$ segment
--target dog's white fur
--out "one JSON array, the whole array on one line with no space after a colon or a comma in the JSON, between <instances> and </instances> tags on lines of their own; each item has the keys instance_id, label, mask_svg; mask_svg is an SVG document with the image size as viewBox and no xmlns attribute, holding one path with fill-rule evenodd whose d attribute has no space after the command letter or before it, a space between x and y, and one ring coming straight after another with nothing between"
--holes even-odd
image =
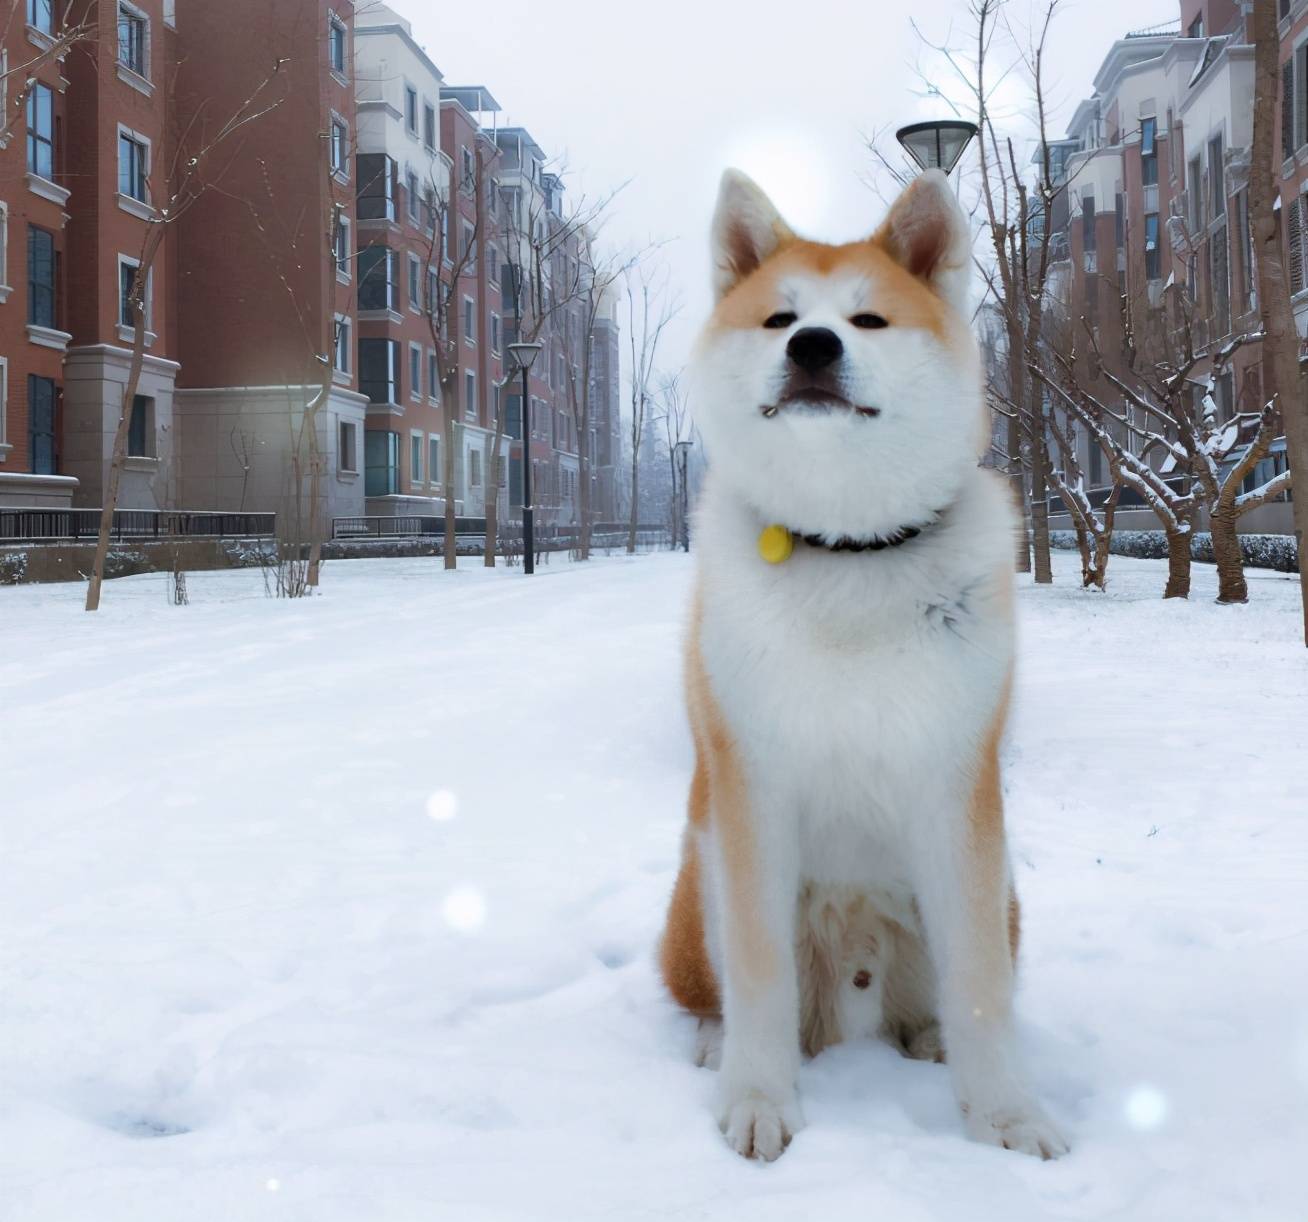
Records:
<instances>
[{"instance_id":1,"label":"dog's white fur","mask_svg":"<svg viewBox=\"0 0 1308 1222\"><path fill-rule=\"evenodd\" d=\"M695 417L709 450L710 470L697 519L699 590L691 650L743 779L744 830L718 816L725 793L709 784L709 817L689 827L686 850L697 855L704 944L721 999L722 1030L711 1016L702 1023L700 1059L720 1066L720 1122L731 1145L744 1154L774 1159L802 1124L795 1084L802 1050L881 1030L915 1055L934 1056L942 1039L970 1136L1049 1158L1067 1147L1026 1086L1014 1033L1008 924L1010 877L1003 832L979 830L971 805L988 735L1002 720L1013 650L1010 583L1015 527L1004 485L976 465L986 432L978 353L965 316L970 254L969 230L942 174L924 174L895 207L876 239L936 299L941 327L898 325L884 284L855 259L795 268L775 282L771 309L797 315L787 328L709 325L696 350L692 371ZM728 170L714 223L714 286L722 302L793 237L751 180ZM844 343L839 385L850 401L877 407L880 416L783 410L766 418L787 377L786 339L809 325L831 328ZM756 550L760 529L773 523L834 538L886 535L900 526L933 522L940 522L903 547L853 554L800 546L784 564L768 565ZM861 331L847 320L869 309L892 319L887 328Z\"/></svg>"}]
</instances>

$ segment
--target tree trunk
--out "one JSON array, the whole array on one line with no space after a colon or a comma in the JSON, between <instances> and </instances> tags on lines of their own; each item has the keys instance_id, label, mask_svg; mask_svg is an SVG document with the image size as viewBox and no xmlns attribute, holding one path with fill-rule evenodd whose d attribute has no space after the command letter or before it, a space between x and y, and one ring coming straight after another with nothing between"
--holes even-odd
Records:
<instances>
[{"instance_id":1,"label":"tree trunk","mask_svg":"<svg viewBox=\"0 0 1308 1222\"><path fill-rule=\"evenodd\" d=\"M1244 573L1243 560L1236 528L1236 516L1231 509L1219 508L1213 511L1210 517L1210 530L1219 583L1217 602L1222 604L1243 603L1248 602L1248 591Z\"/></svg>"},{"instance_id":2,"label":"tree trunk","mask_svg":"<svg viewBox=\"0 0 1308 1222\"><path fill-rule=\"evenodd\" d=\"M1252 33L1255 46L1255 76L1253 132L1249 181L1249 202L1260 315L1265 335L1262 346L1265 393L1276 396L1285 432L1288 464L1296 487L1291 499L1298 554L1304 641L1308 646L1308 497L1308 378L1298 362L1299 340L1295 326L1282 245L1279 240L1279 213L1274 210L1279 179L1279 158L1273 144L1280 88L1279 45L1276 6L1271 0L1256 0L1253 6Z\"/></svg>"},{"instance_id":3,"label":"tree trunk","mask_svg":"<svg viewBox=\"0 0 1308 1222\"><path fill-rule=\"evenodd\" d=\"M498 516L498 494L501 462L499 437L497 432L493 444L493 452L487 464L488 472L487 490L489 494L485 499L485 510L484 567L494 568L496 563Z\"/></svg>"},{"instance_id":4,"label":"tree trunk","mask_svg":"<svg viewBox=\"0 0 1308 1222\"><path fill-rule=\"evenodd\" d=\"M579 544L578 551L580 560L589 560L591 544L591 496L589 462L589 455L583 455L579 462ZM582 449L587 446L589 442L581 442Z\"/></svg>"},{"instance_id":5,"label":"tree trunk","mask_svg":"<svg viewBox=\"0 0 1308 1222\"><path fill-rule=\"evenodd\" d=\"M118 502L122 471L125 464L132 410L143 367L145 344L145 320L144 287L147 282L158 242L145 250L131 291L134 329L132 355L129 372L120 403L120 416L115 433L106 489L102 499L101 518L91 576L88 586L85 609L89 612L98 610L114 517Z\"/></svg>"},{"instance_id":6,"label":"tree trunk","mask_svg":"<svg viewBox=\"0 0 1308 1222\"><path fill-rule=\"evenodd\" d=\"M1047 456L1044 451L1044 444L1042 440L1032 447L1031 514L1034 559L1034 579L1037 584L1053 584L1052 572L1049 518L1048 487L1046 476Z\"/></svg>"},{"instance_id":7,"label":"tree trunk","mask_svg":"<svg viewBox=\"0 0 1308 1222\"><path fill-rule=\"evenodd\" d=\"M310 469L309 492L310 503L308 516L310 539L306 583L309 588L318 587L321 564L322 545L326 527L321 504L324 457L317 430L317 423L319 414L328 401L332 382L332 368L330 364L326 368L324 382L319 388L312 401L313 407L306 406L309 443L309 459Z\"/></svg>"},{"instance_id":8,"label":"tree trunk","mask_svg":"<svg viewBox=\"0 0 1308 1222\"><path fill-rule=\"evenodd\" d=\"M1178 598L1188 598L1190 587L1191 565L1191 532L1170 530L1167 533L1168 557L1168 576L1163 599Z\"/></svg>"},{"instance_id":9,"label":"tree trunk","mask_svg":"<svg viewBox=\"0 0 1308 1222\"><path fill-rule=\"evenodd\" d=\"M455 481L455 406L457 378L451 378L449 385L443 387L442 401L444 409L443 425L445 450L443 458L444 476L444 509L443 562L446 571L457 568L457 546L456 511L454 491Z\"/></svg>"},{"instance_id":10,"label":"tree trunk","mask_svg":"<svg viewBox=\"0 0 1308 1222\"><path fill-rule=\"evenodd\" d=\"M628 554L634 554L636 550L638 518L638 486L639 480L637 451L633 451L632 468L632 494L630 512L628 541L626 550Z\"/></svg>"}]
</instances>

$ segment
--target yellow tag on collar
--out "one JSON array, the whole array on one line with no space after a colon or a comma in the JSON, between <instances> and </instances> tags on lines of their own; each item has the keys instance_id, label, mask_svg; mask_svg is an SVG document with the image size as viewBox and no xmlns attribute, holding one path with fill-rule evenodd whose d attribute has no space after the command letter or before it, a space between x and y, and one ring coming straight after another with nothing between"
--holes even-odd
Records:
<instances>
[{"instance_id":1,"label":"yellow tag on collar","mask_svg":"<svg viewBox=\"0 0 1308 1222\"><path fill-rule=\"evenodd\" d=\"M757 546L761 559L770 564L780 564L787 560L793 552L794 543L791 532L784 526L774 524L766 527L760 533Z\"/></svg>"}]
</instances>

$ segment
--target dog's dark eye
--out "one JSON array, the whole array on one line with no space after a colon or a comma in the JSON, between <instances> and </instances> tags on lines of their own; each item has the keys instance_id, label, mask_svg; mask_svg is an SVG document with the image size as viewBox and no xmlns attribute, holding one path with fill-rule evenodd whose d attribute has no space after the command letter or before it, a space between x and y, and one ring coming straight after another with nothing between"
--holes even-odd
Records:
<instances>
[{"instance_id":1,"label":"dog's dark eye","mask_svg":"<svg viewBox=\"0 0 1308 1222\"><path fill-rule=\"evenodd\" d=\"M783 329L789 327L796 321L797 315L792 312L779 312L773 314L766 319L763 325L767 328L772 329Z\"/></svg>"},{"instance_id":2,"label":"dog's dark eye","mask_svg":"<svg viewBox=\"0 0 1308 1222\"><path fill-rule=\"evenodd\" d=\"M874 313L859 313L850 318L851 325L863 329L879 329L889 326L888 321L881 315Z\"/></svg>"}]
</instances>

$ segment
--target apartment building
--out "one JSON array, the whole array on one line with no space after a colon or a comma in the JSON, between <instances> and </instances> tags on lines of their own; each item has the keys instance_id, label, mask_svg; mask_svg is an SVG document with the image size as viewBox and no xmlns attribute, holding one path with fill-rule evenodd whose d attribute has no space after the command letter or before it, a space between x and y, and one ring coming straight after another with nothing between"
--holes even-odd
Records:
<instances>
[{"instance_id":1,"label":"apartment building","mask_svg":"<svg viewBox=\"0 0 1308 1222\"><path fill-rule=\"evenodd\" d=\"M304 471L306 409L313 404L322 463L319 512L326 517L362 514L364 501L363 440L367 400L360 390L355 355L357 280L351 249L357 227L354 147L358 132L353 61L354 15L351 0L223 0L222 5L179 0L175 98L181 127L202 147L237 114L257 115L216 152L210 173L222 188L205 192L178 224L177 287L180 362L175 403L180 452L177 504L194 509L286 510L294 493L292 458L298 451ZM319 355L333 354L329 380Z\"/></svg>"},{"instance_id":2,"label":"apartment building","mask_svg":"<svg viewBox=\"0 0 1308 1222\"><path fill-rule=\"evenodd\" d=\"M547 235L545 326L525 414L541 522L571 523L579 513L580 447L573 401L587 343L585 310L561 288L580 279L587 235L566 223L562 183L526 129L499 126L497 101L483 86L449 86L405 19L380 0L222 0L20 0L24 17L0 38L0 54L27 95L0 131L0 504L100 505L131 358L130 290L149 234L170 211L147 287L144 365L131 416L120 507L287 511L308 468L307 421L317 422L321 516L440 515L449 494L461 515L481 516L494 498L503 518L521 507L522 411L505 346L517 335L515 267L530 265L530 234ZM591 382L594 514L612 517L617 439L618 330L610 309L596 325ZM518 480L511 490L507 460L493 488L495 423L512 415ZM432 334L432 304L449 302L450 361ZM180 201L172 200L193 156L202 152L201 167ZM455 435L445 438L444 397L452 400Z\"/></svg>"},{"instance_id":3,"label":"apartment building","mask_svg":"<svg viewBox=\"0 0 1308 1222\"><path fill-rule=\"evenodd\" d=\"M1153 328L1154 337L1179 353L1187 324L1198 352L1209 352L1235 336L1256 332L1259 324L1249 221L1248 182L1252 139L1253 57L1240 7L1234 0L1183 0L1177 25L1130 34L1113 44L1094 80L1094 93L1075 108L1065 140L1050 144L1055 183L1062 188L1052 219L1056 271L1050 286L1086 350L1086 329L1094 334L1105 365L1120 372L1125 364L1122 302L1127 301L1138 336ZM1308 297L1302 234L1308 211L1303 182L1308 173L1308 135L1294 127L1292 137L1283 137L1282 198L1293 291L1301 332L1308 335ZM1217 407L1223 419L1257 411L1263 401L1260 345L1241 346L1214 386ZM1308 2L1290 0L1282 24L1287 123L1299 123L1298 62L1308 62ZM1289 506L1281 503L1260 507L1241 521L1242 530L1288 530ZM1100 450L1082 436L1082 464L1092 487L1102 487L1107 474ZM1284 465L1284 443L1279 441L1253 478L1259 483ZM1205 393L1209 363L1202 359L1189 379L1195 400ZM1128 508L1118 518L1123 526L1150 525L1147 511ZM1100 376L1090 387L1113 401L1112 387Z\"/></svg>"},{"instance_id":4,"label":"apartment building","mask_svg":"<svg viewBox=\"0 0 1308 1222\"><path fill-rule=\"evenodd\" d=\"M127 377L132 333L125 301L144 244L154 161L165 156L169 104L163 82L176 53L173 6L160 0L122 0L114 6L82 0L67 6L48 0L23 0L22 19L7 26L0 51L11 91L26 90L25 103L7 108L0 157L0 503L26 505L99 504ZM172 398L177 369L177 339L169 295L175 248L167 242L157 257L147 297L147 351L129 431L129 456L119 495L124 508L170 504L176 488ZM116 22L102 20L105 6L116 12Z\"/></svg>"}]
</instances>

